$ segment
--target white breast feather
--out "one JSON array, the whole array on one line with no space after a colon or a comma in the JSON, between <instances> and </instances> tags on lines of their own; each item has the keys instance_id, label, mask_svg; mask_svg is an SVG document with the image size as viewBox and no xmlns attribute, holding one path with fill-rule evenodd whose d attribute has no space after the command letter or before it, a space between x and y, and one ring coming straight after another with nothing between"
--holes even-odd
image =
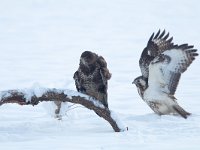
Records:
<instances>
[{"instance_id":1,"label":"white breast feather","mask_svg":"<svg viewBox=\"0 0 200 150\"><path fill-rule=\"evenodd\" d=\"M169 99L167 93L162 92L168 90L167 88L166 90L168 81L170 78L170 71L174 72L178 72L178 68L179 64L180 63L186 59L187 59L186 53L183 51L175 49L171 49L173 50L168 50L163 53L164 55L168 55L171 59L169 63L165 62L164 62L153 64L150 63L149 68L149 78L148 82L149 86L147 90L145 91L144 96L146 100L151 101L160 101Z\"/></svg>"}]
</instances>

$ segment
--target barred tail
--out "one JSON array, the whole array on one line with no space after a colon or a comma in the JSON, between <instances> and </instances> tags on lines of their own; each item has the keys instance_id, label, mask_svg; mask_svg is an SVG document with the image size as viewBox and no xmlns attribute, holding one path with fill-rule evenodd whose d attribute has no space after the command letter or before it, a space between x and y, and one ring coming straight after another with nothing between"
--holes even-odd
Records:
<instances>
[{"instance_id":1,"label":"barred tail","mask_svg":"<svg viewBox=\"0 0 200 150\"><path fill-rule=\"evenodd\" d=\"M178 105L174 105L173 108L179 115L186 119L187 119L188 116L192 114L186 111L181 107Z\"/></svg>"}]
</instances>

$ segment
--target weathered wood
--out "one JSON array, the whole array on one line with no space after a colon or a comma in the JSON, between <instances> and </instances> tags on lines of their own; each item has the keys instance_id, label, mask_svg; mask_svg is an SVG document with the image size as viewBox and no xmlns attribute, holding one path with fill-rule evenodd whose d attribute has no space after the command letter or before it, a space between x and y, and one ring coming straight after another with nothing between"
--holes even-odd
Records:
<instances>
[{"instance_id":1,"label":"weathered wood","mask_svg":"<svg viewBox=\"0 0 200 150\"><path fill-rule=\"evenodd\" d=\"M20 90L12 90L0 92L0 105L2 105L8 103L16 103L20 105L36 105L40 102L45 101L56 101L69 102L82 105L89 109L94 111L99 116L108 121L114 130L116 132L120 132L126 130L122 128L121 128L117 121L112 116L111 111L102 104L97 100L93 99L93 98L78 92L66 90L50 89L45 89L43 93L42 94L38 94L34 92L35 91L30 89L30 90Z\"/></svg>"}]
</instances>

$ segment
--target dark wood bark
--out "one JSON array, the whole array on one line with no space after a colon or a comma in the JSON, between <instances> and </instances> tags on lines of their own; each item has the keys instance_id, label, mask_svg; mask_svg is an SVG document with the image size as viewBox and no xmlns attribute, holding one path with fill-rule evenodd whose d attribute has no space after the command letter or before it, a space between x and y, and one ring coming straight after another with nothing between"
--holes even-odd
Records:
<instances>
[{"instance_id":1,"label":"dark wood bark","mask_svg":"<svg viewBox=\"0 0 200 150\"><path fill-rule=\"evenodd\" d=\"M112 117L111 112L108 108L106 108L98 101L90 97L74 91L61 90L55 89L46 89L45 92L39 95L34 93L34 89L32 92L30 88L29 92L25 92L21 90L12 90L0 92L1 97L0 98L0 105L2 105L8 103L16 103L22 105L36 105L40 102L45 101L56 101L69 102L77 104L80 104L91 110L93 110L99 116L108 121L114 130L116 132L120 132L126 130L127 130L127 128L125 129L121 128L116 119ZM31 92L31 96L30 94Z\"/></svg>"}]
</instances>

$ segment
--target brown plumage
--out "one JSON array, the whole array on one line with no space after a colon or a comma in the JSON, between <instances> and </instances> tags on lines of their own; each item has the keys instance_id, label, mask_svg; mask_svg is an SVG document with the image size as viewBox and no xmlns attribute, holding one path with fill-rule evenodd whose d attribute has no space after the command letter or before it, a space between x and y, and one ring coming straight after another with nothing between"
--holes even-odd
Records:
<instances>
[{"instance_id":1,"label":"brown plumage","mask_svg":"<svg viewBox=\"0 0 200 150\"><path fill-rule=\"evenodd\" d=\"M76 87L79 92L89 95L102 102L102 104L106 107L108 107L107 96L108 81L111 77L111 73L109 71L107 67L107 64L105 60L102 56L98 56L98 55L94 53L89 51L84 51L86 52L83 52L80 58L80 62L78 70L74 73L74 77Z\"/></svg>"},{"instance_id":2,"label":"brown plumage","mask_svg":"<svg viewBox=\"0 0 200 150\"><path fill-rule=\"evenodd\" d=\"M152 60L157 56L163 52L167 50L172 49L178 45L174 45L173 41L172 43L173 37L170 37L169 39L169 31L166 35L165 33L166 33L165 29L162 33L160 30L155 34L153 33L149 39L147 45L144 49L141 55L139 62L139 64L142 74L143 77L148 78L149 74L149 65Z\"/></svg>"}]
</instances>

